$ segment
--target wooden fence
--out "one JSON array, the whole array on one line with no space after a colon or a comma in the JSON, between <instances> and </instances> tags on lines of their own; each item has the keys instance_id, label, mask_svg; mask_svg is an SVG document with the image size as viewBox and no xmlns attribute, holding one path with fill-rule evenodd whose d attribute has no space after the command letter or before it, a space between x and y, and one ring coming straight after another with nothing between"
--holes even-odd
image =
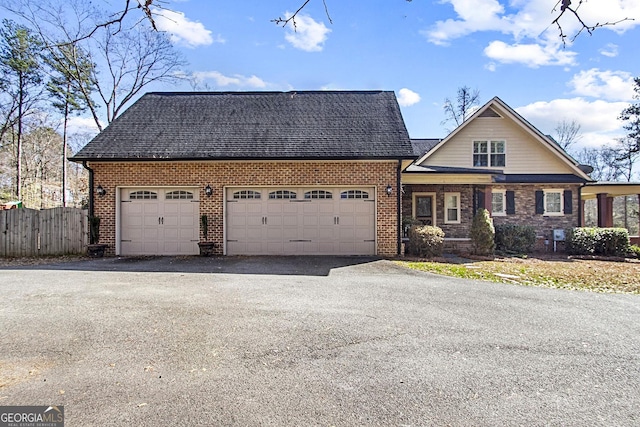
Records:
<instances>
[{"instance_id":1,"label":"wooden fence","mask_svg":"<svg viewBox=\"0 0 640 427\"><path fill-rule=\"evenodd\" d=\"M87 211L75 208L56 208L47 210L15 209L0 211L0 257L42 256L49 255L82 254L86 252L88 241L88 218Z\"/></svg>"}]
</instances>

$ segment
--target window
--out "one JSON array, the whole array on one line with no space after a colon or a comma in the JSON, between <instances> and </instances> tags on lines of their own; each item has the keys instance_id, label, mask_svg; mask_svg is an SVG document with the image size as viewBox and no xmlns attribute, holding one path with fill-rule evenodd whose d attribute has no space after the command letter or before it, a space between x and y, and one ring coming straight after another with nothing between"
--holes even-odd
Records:
<instances>
[{"instance_id":1,"label":"window","mask_svg":"<svg viewBox=\"0 0 640 427\"><path fill-rule=\"evenodd\" d=\"M157 194L156 192L148 191L138 191L134 192L129 193L129 199L132 200L153 200L157 199Z\"/></svg>"},{"instance_id":2,"label":"window","mask_svg":"<svg viewBox=\"0 0 640 427\"><path fill-rule=\"evenodd\" d=\"M445 223L460 223L460 193L445 193Z\"/></svg>"},{"instance_id":3,"label":"window","mask_svg":"<svg viewBox=\"0 0 640 427\"><path fill-rule=\"evenodd\" d=\"M415 213L416 218L427 217L432 217L432 196L416 196L415 200L416 206L416 215Z\"/></svg>"},{"instance_id":4,"label":"window","mask_svg":"<svg viewBox=\"0 0 640 427\"><path fill-rule=\"evenodd\" d=\"M233 199L259 199L262 197L261 196L260 192L251 190L242 190L233 193Z\"/></svg>"},{"instance_id":5,"label":"window","mask_svg":"<svg viewBox=\"0 0 640 427\"><path fill-rule=\"evenodd\" d=\"M492 195L491 206L491 210L492 216L502 216L506 215L505 191L497 190L493 190L491 194Z\"/></svg>"},{"instance_id":6,"label":"window","mask_svg":"<svg viewBox=\"0 0 640 427\"><path fill-rule=\"evenodd\" d=\"M506 164L506 142L502 140L497 140L493 141L473 141L473 167L504 167Z\"/></svg>"},{"instance_id":7,"label":"window","mask_svg":"<svg viewBox=\"0 0 640 427\"><path fill-rule=\"evenodd\" d=\"M313 190L305 193L304 196L305 199L332 199L332 194L330 191L320 190Z\"/></svg>"},{"instance_id":8,"label":"window","mask_svg":"<svg viewBox=\"0 0 640 427\"><path fill-rule=\"evenodd\" d=\"M350 191L345 191L341 193L341 199L368 199L369 197L368 192L359 190L348 190Z\"/></svg>"},{"instance_id":9,"label":"window","mask_svg":"<svg viewBox=\"0 0 640 427\"><path fill-rule=\"evenodd\" d=\"M278 190L269 193L269 199L296 199L298 195L294 192L286 190Z\"/></svg>"},{"instance_id":10,"label":"window","mask_svg":"<svg viewBox=\"0 0 640 427\"><path fill-rule=\"evenodd\" d=\"M194 196L192 192L184 191L180 190L178 191L173 191L166 193L166 196L165 196L167 200L172 200L185 199L189 200L194 198Z\"/></svg>"},{"instance_id":11,"label":"window","mask_svg":"<svg viewBox=\"0 0 640 427\"><path fill-rule=\"evenodd\" d=\"M544 190L544 215L563 215L563 190Z\"/></svg>"}]
</instances>

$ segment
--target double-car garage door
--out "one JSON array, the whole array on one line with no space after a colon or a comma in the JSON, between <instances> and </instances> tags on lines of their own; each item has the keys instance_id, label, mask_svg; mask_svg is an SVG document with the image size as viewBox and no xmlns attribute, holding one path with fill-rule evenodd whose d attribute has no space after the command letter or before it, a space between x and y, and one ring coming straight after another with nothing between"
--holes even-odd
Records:
<instances>
[{"instance_id":1,"label":"double-car garage door","mask_svg":"<svg viewBox=\"0 0 640 427\"><path fill-rule=\"evenodd\" d=\"M225 223L226 255L372 255L376 254L375 235L375 188L315 188L283 187L269 188L238 187L225 189ZM198 255L200 205L198 188L121 188L120 193L120 248L119 253L123 255Z\"/></svg>"},{"instance_id":2,"label":"double-car garage door","mask_svg":"<svg viewBox=\"0 0 640 427\"><path fill-rule=\"evenodd\" d=\"M265 254L280 255L375 255L375 188L283 188L244 188L227 188L226 193L227 215L226 246L228 255L246 254L251 255Z\"/></svg>"}]
</instances>

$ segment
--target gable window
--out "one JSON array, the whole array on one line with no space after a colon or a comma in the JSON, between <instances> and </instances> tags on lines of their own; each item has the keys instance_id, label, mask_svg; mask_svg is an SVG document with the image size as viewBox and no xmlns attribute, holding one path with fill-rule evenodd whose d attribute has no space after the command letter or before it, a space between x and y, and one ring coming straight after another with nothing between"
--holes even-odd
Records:
<instances>
[{"instance_id":1,"label":"gable window","mask_svg":"<svg viewBox=\"0 0 640 427\"><path fill-rule=\"evenodd\" d=\"M460 223L460 193L445 193L445 223Z\"/></svg>"},{"instance_id":2,"label":"gable window","mask_svg":"<svg viewBox=\"0 0 640 427\"><path fill-rule=\"evenodd\" d=\"M506 142L503 140L495 140L491 141L473 141L473 167L504 167L506 164Z\"/></svg>"},{"instance_id":3,"label":"gable window","mask_svg":"<svg viewBox=\"0 0 640 427\"><path fill-rule=\"evenodd\" d=\"M491 203L491 210L492 216L502 216L506 215L506 199L505 194L507 193L503 190L493 190L491 194L492 198Z\"/></svg>"}]
</instances>

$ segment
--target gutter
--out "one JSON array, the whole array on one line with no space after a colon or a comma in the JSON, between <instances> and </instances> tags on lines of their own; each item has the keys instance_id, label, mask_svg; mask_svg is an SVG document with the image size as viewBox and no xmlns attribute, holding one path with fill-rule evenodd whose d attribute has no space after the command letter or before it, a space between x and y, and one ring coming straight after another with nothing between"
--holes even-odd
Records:
<instances>
[{"instance_id":1,"label":"gutter","mask_svg":"<svg viewBox=\"0 0 640 427\"><path fill-rule=\"evenodd\" d=\"M402 159L399 159L397 169L397 180L396 184L397 194L397 255L402 255L402 214L401 210L402 206L401 202L402 194L401 180L402 164Z\"/></svg>"},{"instance_id":2,"label":"gutter","mask_svg":"<svg viewBox=\"0 0 640 427\"><path fill-rule=\"evenodd\" d=\"M87 165L87 161L83 159L82 164L85 169L89 171L89 184L88 182L89 190L89 217L93 217L94 215L94 193L93 189L94 185L94 171Z\"/></svg>"}]
</instances>

